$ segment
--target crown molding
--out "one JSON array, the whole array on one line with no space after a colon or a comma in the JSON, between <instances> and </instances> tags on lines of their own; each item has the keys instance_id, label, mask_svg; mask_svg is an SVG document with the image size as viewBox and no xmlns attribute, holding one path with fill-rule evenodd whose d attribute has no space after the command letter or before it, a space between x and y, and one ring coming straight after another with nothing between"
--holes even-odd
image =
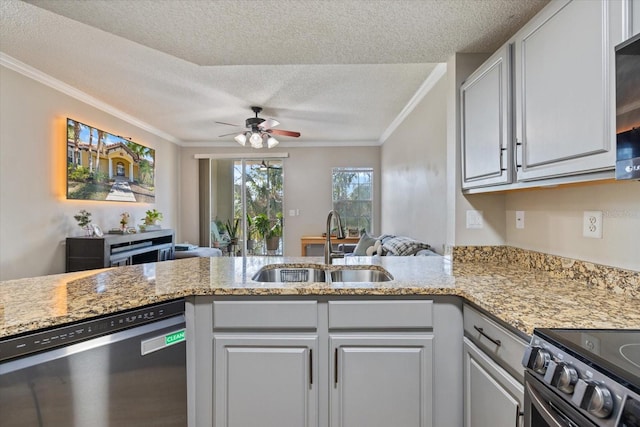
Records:
<instances>
[{"instance_id":1,"label":"crown molding","mask_svg":"<svg viewBox=\"0 0 640 427\"><path fill-rule=\"evenodd\" d=\"M307 141L303 142L291 141L280 141L278 148L297 148L320 147L355 147L378 146L382 145L377 141ZM221 148L242 148L240 145L234 142L196 141L182 141L181 145L184 147L198 147ZM251 148L248 144L246 148Z\"/></svg>"},{"instance_id":2,"label":"crown molding","mask_svg":"<svg viewBox=\"0 0 640 427\"><path fill-rule=\"evenodd\" d=\"M377 145L382 145L401 124L435 85L447 72L447 63L438 63L407 104L400 113L382 134Z\"/></svg>"},{"instance_id":3,"label":"crown molding","mask_svg":"<svg viewBox=\"0 0 640 427\"><path fill-rule=\"evenodd\" d=\"M95 98L61 81L0 51L0 65L5 67L45 85L51 88L111 115L141 129L173 143L179 145L183 145L181 140L158 129Z\"/></svg>"}]
</instances>

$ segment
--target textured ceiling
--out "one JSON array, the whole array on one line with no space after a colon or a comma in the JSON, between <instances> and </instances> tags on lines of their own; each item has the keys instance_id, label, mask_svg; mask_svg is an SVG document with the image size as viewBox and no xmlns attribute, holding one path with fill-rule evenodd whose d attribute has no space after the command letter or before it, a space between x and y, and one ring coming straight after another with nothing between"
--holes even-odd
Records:
<instances>
[{"instance_id":1,"label":"textured ceiling","mask_svg":"<svg viewBox=\"0 0 640 427\"><path fill-rule=\"evenodd\" d=\"M264 106L263 116L276 118L281 124L279 128L302 132L299 143L377 142L439 62L445 62L454 52L492 52L543 6L548 0L220 0L148 0L126 1L98 0L1 0L0 51L78 89L186 143L206 143L232 140L217 136L235 130L214 121L241 124L251 115L250 105Z\"/></svg>"}]
</instances>

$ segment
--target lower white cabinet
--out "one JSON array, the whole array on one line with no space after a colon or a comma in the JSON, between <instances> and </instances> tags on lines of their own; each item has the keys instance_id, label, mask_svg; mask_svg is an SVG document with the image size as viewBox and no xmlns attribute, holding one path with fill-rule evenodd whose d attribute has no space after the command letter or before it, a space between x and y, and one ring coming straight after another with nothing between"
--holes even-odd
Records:
<instances>
[{"instance_id":1,"label":"lower white cabinet","mask_svg":"<svg viewBox=\"0 0 640 427\"><path fill-rule=\"evenodd\" d=\"M520 427L522 422L521 412L523 408L523 386L512 376L495 362L485 353L472 343L468 338L464 338L464 427Z\"/></svg>"},{"instance_id":2,"label":"lower white cabinet","mask_svg":"<svg viewBox=\"0 0 640 427\"><path fill-rule=\"evenodd\" d=\"M434 301L414 298L328 298L217 298L203 296L192 298L187 305L187 326L190 336L187 354L189 427L441 427L460 424L462 375L461 370L461 345L450 345L447 341L462 339L462 305L443 297L437 306ZM444 402L434 391L438 383L434 372L439 369L446 374L439 379L449 386L445 392L455 394ZM441 346L435 345L436 328L442 332ZM457 313L459 319L455 321L447 316ZM455 331L448 325L459 325Z\"/></svg>"},{"instance_id":3,"label":"lower white cabinet","mask_svg":"<svg viewBox=\"0 0 640 427\"><path fill-rule=\"evenodd\" d=\"M331 334L329 339L330 343L330 374L331 378L330 393L330 426L335 427L430 427L432 423L432 378L433 340L430 334L409 335L398 333L370 333L362 335Z\"/></svg>"},{"instance_id":4,"label":"lower white cabinet","mask_svg":"<svg viewBox=\"0 0 640 427\"><path fill-rule=\"evenodd\" d=\"M281 427L286 426L315 427L318 423L318 349L318 338L316 334L302 335L242 334L221 334L214 334L214 426L219 427Z\"/></svg>"}]
</instances>

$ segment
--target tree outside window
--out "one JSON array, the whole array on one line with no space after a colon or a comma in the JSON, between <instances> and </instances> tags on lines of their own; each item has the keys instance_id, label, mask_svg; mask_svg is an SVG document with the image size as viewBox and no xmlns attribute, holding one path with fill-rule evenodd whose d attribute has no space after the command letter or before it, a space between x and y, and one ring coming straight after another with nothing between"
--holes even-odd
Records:
<instances>
[{"instance_id":1,"label":"tree outside window","mask_svg":"<svg viewBox=\"0 0 640 427\"><path fill-rule=\"evenodd\" d=\"M333 209L339 213L342 220L342 224L346 231L350 229L360 231L364 230L368 233L372 233L373 195L373 168L333 168L332 173L332 183Z\"/></svg>"}]
</instances>

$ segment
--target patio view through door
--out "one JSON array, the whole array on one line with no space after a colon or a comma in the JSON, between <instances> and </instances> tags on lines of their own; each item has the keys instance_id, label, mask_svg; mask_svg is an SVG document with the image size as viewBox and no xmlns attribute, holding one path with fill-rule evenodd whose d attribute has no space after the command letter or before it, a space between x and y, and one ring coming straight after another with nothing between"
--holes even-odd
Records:
<instances>
[{"instance_id":1,"label":"patio view through door","mask_svg":"<svg viewBox=\"0 0 640 427\"><path fill-rule=\"evenodd\" d=\"M209 189L206 195L209 200L200 199L208 208L209 214L205 224L211 247L219 247L225 255L239 256L246 255L283 255L283 249L283 160L278 158L246 158L244 159L211 159L206 172Z\"/></svg>"},{"instance_id":2,"label":"patio view through door","mask_svg":"<svg viewBox=\"0 0 640 427\"><path fill-rule=\"evenodd\" d=\"M243 160L236 160L234 164L234 218L246 218L246 230L243 226L241 239L246 242L246 255L283 255L283 168L283 163L281 159L248 159Z\"/></svg>"}]
</instances>

